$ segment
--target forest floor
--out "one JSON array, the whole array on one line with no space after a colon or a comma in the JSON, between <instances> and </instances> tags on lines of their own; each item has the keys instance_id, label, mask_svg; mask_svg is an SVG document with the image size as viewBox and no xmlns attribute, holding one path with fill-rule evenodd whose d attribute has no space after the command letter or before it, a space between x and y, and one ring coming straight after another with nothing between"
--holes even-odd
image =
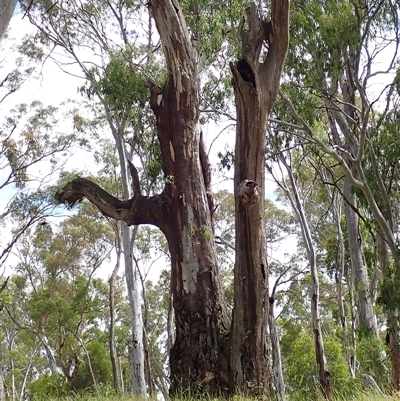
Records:
<instances>
[{"instance_id":1,"label":"forest floor","mask_svg":"<svg viewBox=\"0 0 400 401\"><path fill-rule=\"evenodd\" d=\"M131 396L126 395L124 396L90 396L87 395L83 396L79 396L59 398L47 399L47 401L140 401L140 399L136 399ZM377 395L370 395L362 393L359 396L344 400L342 397L335 400L340 401L400 401L400 395L391 396L385 395L381 396ZM223 401L222 399L212 398L193 398L190 397L186 398L179 398L175 401L194 401L198 400L213 401ZM254 401L254 399L242 397L234 397L232 401ZM289 396L286 400L290 401ZM312 401L304 399L303 401ZM323 400L322 396L320 400Z\"/></svg>"}]
</instances>

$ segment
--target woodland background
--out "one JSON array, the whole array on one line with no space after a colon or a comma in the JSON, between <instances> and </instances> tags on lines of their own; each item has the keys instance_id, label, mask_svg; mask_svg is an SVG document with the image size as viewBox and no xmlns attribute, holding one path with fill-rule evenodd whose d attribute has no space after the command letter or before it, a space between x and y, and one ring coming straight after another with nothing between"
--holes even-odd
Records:
<instances>
[{"instance_id":1,"label":"woodland background","mask_svg":"<svg viewBox=\"0 0 400 401\"><path fill-rule=\"evenodd\" d=\"M135 193L135 176L126 161L133 161L141 194L153 197L166 186L174 186L175 175L165 173L163 151L157 136L157 118L150 106L149 81L165 89L170 66L162 51L166 49L147 4L137 0L39 1L18 3L15 19L22 17L33 26L22 40L13 41L12 31L1 41L0 70L0 225L0 289L0 400L44 400L76 394L135 394L168 399L171 383L169 356L174 343L174 311L171 293L171 259L165 235L152 225L133 225L127 243L127 224L103 215L86 199L69 209L57 202L57 193L77 176L89 178L118 199L131 198L130 172ZM398 310L400 299L399 194L400 125L398 52L399 48L399 2L392 0L293 0L290 6L290 41L278 96L267 121L263 162L267 195L262 205L268 264L268 328L266 337L268 390L271 397L295 401L337 397L348 399L364 391L388 394L400 390L400 332ZM243 54L241 32L248 30L250 3L233 0L224 2L181 0L176 13L186 18L188 36L200 57L198 121L211 162L213 202L213 231L190 226L186 234L190 241L208 240L215 246L220 282L229 313L234 309L235 221L238 211L232 173L238 160L234 137L237 120L231 63L239 69ZM25 104L22 90L34 80L47 80L40 70L48 63L55 63L65 75L76 77L76 96L57 105L40 98ZM258 16L271 17L271 3L252 5ZM260 60L272 48L271 40L260 47ZM143 345L141 361L135 360L136 341ZM134 249L128 266L126 247ZM197 382L184 390L196 392Z\"/></svg>"}]
</instances>

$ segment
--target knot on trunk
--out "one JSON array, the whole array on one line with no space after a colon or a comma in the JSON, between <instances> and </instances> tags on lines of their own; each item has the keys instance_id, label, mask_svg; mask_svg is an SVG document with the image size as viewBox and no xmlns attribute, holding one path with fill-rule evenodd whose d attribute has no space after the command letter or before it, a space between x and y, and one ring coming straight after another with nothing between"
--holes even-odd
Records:
<instances>
[{"instance_id":1,"label":"knot on trunk","mask_svg":"<svg viewBox=\"0 0 400 401\"><path fill-rule=\"evenodd\" d=\"M258 188L258 184L252 180L246 179L239 184L238 189L238 195L241 201L246 205L250 205L254 204L258 201L260 194L260 192Z\"/></svg>"}]
</instances>

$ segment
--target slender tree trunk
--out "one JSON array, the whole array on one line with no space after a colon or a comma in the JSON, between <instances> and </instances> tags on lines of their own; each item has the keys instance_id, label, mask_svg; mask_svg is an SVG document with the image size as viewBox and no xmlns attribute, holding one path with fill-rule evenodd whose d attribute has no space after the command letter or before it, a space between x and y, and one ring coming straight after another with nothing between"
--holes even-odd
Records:
<instances>
[{"instance_id":1,"label":"slender tree trunk","mask_svg":"<svg viewBox=\"0 0 400 401\"><path fill-rule=\"evenodd\" d=\"M127 285L128 298L131 312L131 340L130 355L132 387L133 393L137 396L142 397L146 396L145 367L145 361L143 337L143 326L142 313L140 299L140 294L136 277L134 271L132 248L134 239L131 227L124 225L123 228L123 242L125 269L125 277Z\"/></svg>"},{"instance_id":2,"label":"slender tree trunk","mask_svg":"<svg viewBox=\"0 0 400 401\"><path fill-rule=\"evenodd\" d=\"M362 240L359 228L359 218L356 211L357 207L356 194L352 191L352 187L348 179L344 177L344 187L343 191L345 196L344 211L346 219L348 238L349 250L351 261L352 276L354 277L354 287L356 290L356 302L358 321L358 328L362 331L370 331L373 335L378 336L378 331L377 322L371 295L369 282L367 268L364 262L362 244Z\"/></svg>"},{"instance_id":3,"label":"slender tree trunk","mask_svg":"<svg viewBox=\"0 0 400 401\"><path fill-rule=\"evenodd\" d=\"M267 394L269 386L268 353L266 347L269 303L268 298L268 277L269 271L266 259L266 249L264 211L264 186L266 122L279 90L280 80L288 46L289 1L283 0L271 2L271 21L264 20L254 3L247 11L247 19L242 32L242 58L235 65L231 64L237 116L235 158L235 195L236 255L234 273L234 298L233 319L231 331L230 380L231 393L237 390L243 393L252 394ZM260 53L264 42L268 43L268 52L263 62L260 62Z\"/></svg>"},{"instance_id":4,"label":"slender tree trunk","mask_svg":"<svg viewBox=\"0 0 400 401\"><path fill-rule=\"evenodd\" d=\"M130 227L124 224L122 228L122 244L124 256L125 276L131 315L131 350L130 357L132 388L134 395L141 397L145 397L147 392L145 377L145 354L143 336L143 320L142 315L140 291L133 262L133 246L136 236L138 226ZM124 199L129 199L132 195L127 168L127 154L122 132L118 132L110 122L110 126L115 140L118 153L121 172L122 191Z\"/></svg>"},{"instance_id":5,"label":"slender tree trunk","mask_svg":"<svg viewBox=\"0 0 400 401\"><path fill-rule=\"evenodd\" d=\"M118 391L122 391L121 384L121 380L119 371L118 366L118 358L115 343L115 309L116 311L115 302L115 281L120 265L120 258L121 254L119 225L117 222L116 229L116 236L117 240L116 247L117 253L116 258L117 256L116 264L112 273L109 280L109 309L110 313L109 336L109 348L113 379L113 386L114 390Z\"/></svg>"},{"instance_id":6,"label":"slender tree trunk","mask_svg":"<svg viewBox=\"0 0 400 401\"><path fill-rule=\"evenodd\" d=\"M7 401L7 393L5 381L3 369L1 365L0 366L0 401Z\"/></svg>"},{"instance_id":7,"label":"slender tree trunk","mask_svg":"<svg viewBox=\"0 0 400 401\"><path fill-rule=\"evenodd\" d=\"M386 308L386 316L388 336L386 341L390 351L390 355L392 371L392 386L394 391L400 391L400 338L399 315L397 305L393 305L393 308ZM390 263L389 249L385 237L379 229L377 238L378 254L382 272L383 272L384 280L392 280L392 274Z\"/></svg>"},{"instance_id":8,"label":"slender tree trunk","mask_svg":"<svg viewBox=\"0 0 400 401\"><path fill-rule=\"evenodd\" d=\"M336 263L337 267L335 278L338 306L342 330L343 346L345 358L347 363L350 375L353 379L355 376L355 342L351 348L350 346L348 335L348 327L346 314L344 304L343 284L345 268L345 253L344 238L341 226L340 218L341 216L341 208L342 198L338 199L334 194L333 202L334 218L338 235L338 251Z\"/></svg>"},{"instance_id":9,"label":"slender tree trunk","mask_svg":"<svg viewBox=\"0 0 400 401\"><path fill-rule=\"evenodd\" d=\"M275 386L274 390L274 394L277 400L278 401L285 401L285 388L282 369L281 356L280 348L279 337L274 315L274 300L271 296L268 303L270 303L269 308L268 323L270 335L272 352L273 380Z\"/></svg>"},{"instance_id":10,"label":"slender tree trunk","mask_svg":"<svg viewBox=\"0 0 400 401\"><path fill-rule=\"evenodd\" d=\"M325 398L331 398L330 373L328 367L325 351L321 327L321 322L319 310L319 281L315 248L312 239L311 233L302 203L300 199L296 184L293 175L291 168L282 155L281 160L286 169L290 183L291 192L285 182L281 185L285 192L299 221L303 240L305 244L310 266L310 270L312 283L311 288L311 315L315 346L316 360L319 379L322 392Z\"/></svg>"}]
</instances>

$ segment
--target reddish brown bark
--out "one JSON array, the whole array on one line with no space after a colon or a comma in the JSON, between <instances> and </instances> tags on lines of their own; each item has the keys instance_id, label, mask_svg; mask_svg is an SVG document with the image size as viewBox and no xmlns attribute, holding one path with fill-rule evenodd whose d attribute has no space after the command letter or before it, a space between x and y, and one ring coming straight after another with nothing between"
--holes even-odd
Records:
<instances>
[{"instance_id":1,"label":"reddish brown bark","mask_svg":"<svg viewBox=\"0 0 400 401\"><path fill-rule=\"evenodd\" d=\"M188 389L205 391L211 394L223 392L229 387L228 366L229 360L227 342L230 322L220 283L217 267L212 226L212 205L210 201L208 164L201 143L198 125L199 112L198 75L198 62L196 51L192 46L180 8L175 2L151 0L150 7L161 37L169 73L167 84L161 88L150 83L150 103L155 115L162 156L162 164L165 180L165 189L159 196L145 197L140 194L139 182L136 169L130 164L134 195L132 199L121 201L107 193L97 185L82 178L77 178L66 185L57 195L58 200L72 204L86 197L107 216L124 221L129 225L138 224L152 224L159 227L166 235L171 256L171 288L175 313L175 341L170 352L171 384L170 393L175 394Z\"/></svg>"},{"instance_id":2,"label":"reddish brown bark","mask_svg":"<svg viewBox=\"0 0 400 401\"><path fill-rule=\"evenodd\" d=\"M164 191L158 196L146 197L141 195L136 170L131 164L134 198L120 201L89 181L81 178L73 180L57 194L58 200L72 204L86 197L106 215L130 224L154 224L166 234L172 261L171 288L175 313L176 336L170 354L171 380L171 393L176 394L183 390L201 390L212 394L225 392L230 385L230 389L249 390L254 393L266 393L268 379L267 369L266 332L268 311L267 268L265 250L263 198L264 162L264 139L267 117L275 100L288 44L288 0L272 1L272 22L260 20L255 6L251 8L249 16L249 30L244 32L243 61L232 67L238 116L235 183L237 188L246 177L256 180L260 186L243 184L241 195L237 192L237 262L235 268L235 306L230 351L228 344L230 324L218 274L212 226L213 203L209 191L210 185L209 168L202 145L198 124L199 112L199 58L191 42L179 5L173 0L150 0L150 7L161 38L169 74L167 84L161 88L149 83L151 95L150 103L155 115L161 151L165 185ZM263 40L269 45L268 55L262 64L258 60Z\"/></svg>"},{"instance_id":3,"label":"reddish brown bark","mask_svg":"<svg viewBox=\"0 0 400 401\"><path fill-rule=\"evenodd\" d=\"M235 300L231 333L231 390L252 394L265 394L268 390L268 357L266 344L268 317L268 268L266 258L264 203L265 138L267 118L275 101L279 89L280 79L288 47L289 0L284 0L272 1L271 15L272 19L268 22L259 15L259 11L254 4L249 10L242 34L242 59L232 66L237 115L235 163L236 251L235 276L234 282ZM268 45L268 52L263 62L259 61L263 43ZM254 180L259 186L250 186L246 179Z\"/></svg>"}]
</instances>

